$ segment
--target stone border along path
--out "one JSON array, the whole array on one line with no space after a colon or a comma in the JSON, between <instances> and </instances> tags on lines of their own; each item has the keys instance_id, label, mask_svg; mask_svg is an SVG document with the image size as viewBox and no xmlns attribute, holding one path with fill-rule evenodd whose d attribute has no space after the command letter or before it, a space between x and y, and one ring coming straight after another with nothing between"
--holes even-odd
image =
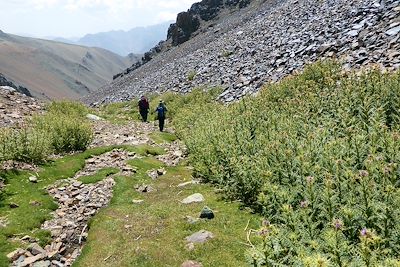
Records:
<instances>
[{"instance_id":1,"label":"stone border along path","mask_svg":"<svg viewBox=\"0 0 400 267\"><path fill-rule=\"evenodd\" d=\"M99 182L92 184L84 184L77 179L96 174L99 170L110 167L120 169L119 175L129 176L137 172L134 168L128 166L126 162L139 157L136 153L126 151L122 149L115 149L109 152L87 159L85 163L85 167L72 178L60 180L47 188L48 192L58 202L59 208L52 213L53 219L43 223L41 229L50 231L53 241L43 249L36 243L31 243L27 250L19 249L7 255L13 262L11 266L22 267L28 266L39 267L66 267L71 266L81 253L88 234L88 221L102 208L108 205L113 195L113 187L115 183L113 176L108 177ZM185 156L181 149L181 144L177 141L171 144L156 145L147 135L157 128L151 124L133 122L129 125L123 126L115 126L105 121L93 123L95 131L95 139L91 147L127 144L132 145L148 144L165 148L167 155L159 156L160 160L169 166L176 166Z\"/></svg>"}]
</instances>

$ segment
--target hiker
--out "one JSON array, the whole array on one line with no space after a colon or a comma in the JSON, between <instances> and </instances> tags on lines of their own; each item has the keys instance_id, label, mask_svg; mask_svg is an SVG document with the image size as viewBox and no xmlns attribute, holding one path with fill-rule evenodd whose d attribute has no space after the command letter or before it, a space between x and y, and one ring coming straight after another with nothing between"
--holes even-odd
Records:
<instances>
[{"instance_id":1,"label":"hiker","mask_svg":"<svg viewBox=\"0 0 400 267\"><path fill-rule=\"evenodd\" d=\"M157 114L157 118L159 121L159 128L161 132L162 132L164 128L165 120L167 109L163 101L161 99L158 106L156 109Z\"/></svg>"},{"instance_id":2,"label":"hiker","mask_svg":"<svg viewBox=\"0 0 400 267\"><path fill-rule=\"evenodd\" d=\"M139 110L140 116L141 114L142 120L143 122L147 122L147 118L149 111L149 103L146 97L145 96L141 96L141 98L138 103Z\"/></svg>"}]
</instances>

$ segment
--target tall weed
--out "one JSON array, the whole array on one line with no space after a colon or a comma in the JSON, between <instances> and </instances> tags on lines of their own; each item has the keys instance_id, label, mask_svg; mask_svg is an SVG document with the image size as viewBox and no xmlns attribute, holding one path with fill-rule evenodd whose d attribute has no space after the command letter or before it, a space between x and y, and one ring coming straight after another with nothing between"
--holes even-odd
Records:
<instances>
[{"instance_id":1,"label":"tall weed","mask_svg":"<svg viewBox=\"0 0 400 267\"><path fill-rule=\"evenodd\" d=\"M54 102L49 105L45 115L37 115L23 126L19 128L4 128L0 129L0 162L9 160L32 163L43 163L52 152L60 153L85 150L91 142L93 137L91 126L86 120L87 108L83 105L79 103L69 102Z\"/></svg>"},{"instance_id":2,"label":"tall weed","mask_svg":"<svg viewBox=\"0 0 400 267\"><path fill-rule=\"evenodd\" d=\"M178 108L174 120L178 132L187 145L196 174L206 181L219 185L229 197L240 200L246 205L263 214L266 219L252 237L253 243L248 253L249 263L254 266L398 266L400 255L400 225L396 220L400 215L400 134L399 130L400 90L400 73L384 74L374 70L359 74L344 74L335 62L319 62L305 69L303 73L288 78L279 83L267 85L257 97L248 97L239 102L226 106L212 102L184 105Z\"/></svg>"},{"instance_id":3,"label":"tall weed","mask_svg":"<svg viewBox=\"0 0 400 267\"><path fill-rule=\"evenodd\" d=\"M84 121L82 118L78 117L62 115L49 113L45 115L34 118L34 122L35 128L40 129L49 133L50 135L51 145L55 152L59 153L75 151L82 151L86 149L90 144L93 139L93 134L92 129L89 123Z\"/></svg>"}]
</instances>

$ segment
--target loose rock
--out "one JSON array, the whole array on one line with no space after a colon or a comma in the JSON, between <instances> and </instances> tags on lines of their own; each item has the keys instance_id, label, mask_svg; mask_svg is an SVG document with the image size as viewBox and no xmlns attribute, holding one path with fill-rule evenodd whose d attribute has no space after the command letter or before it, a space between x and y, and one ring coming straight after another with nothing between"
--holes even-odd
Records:
<instances>
[{"instance_id":1,"label":"loose rock","mask_svg":"<svg viewBox=\"0 0 400 267\"><path fill-rule=\"evenodd\" d=\"M212 234L211 232L204 230L200 230L200 231L193 234L192 235L185 238L187 242L195 244L196 243L203 243L208 241L209 240L214 238L213 232Z\"/></svg>"},{"instance_id":2,"label":"loose rock","mask_svg":"<svg viewBox=\"0 0 400 267\"><path fill-rule=\"evenodd\" d=\"M202 267L204 266L200 263L195 261L188 261L184 262L181 266L182 267Z\"/></svg>"},{"instance_id":3,"label":"loose rock","mask_svg":"<svg viewBox=\"0 0 400 267\"><path fill-rule=\"evenodd\" d=\"M37 177L35 176L30 176L29 179L29 181L33 183L37 183L38 181Z\"/></svg>"},{"instance_id":4,"label":"loose rock","mask_svg":"<svg viewBox=\"0 0 400 267\"><path fill-rule=\"evenodd\" d=\"M213 212L210 208L206 206L206 207L203 208L200 214L200 218L205 219L213 219L215 217Z\"/></svg>"},{"instance_id":5,"label":"loose rock","mask_svg":"<svg viewBox=\"0 0 400 267\"><path fill-rule=\"evenodd\" d=\"M205 201L205 200L202 194L198 193L196 193L182 200L181 203L185 204L198 203Z\"/></svg>"}]
</instances>

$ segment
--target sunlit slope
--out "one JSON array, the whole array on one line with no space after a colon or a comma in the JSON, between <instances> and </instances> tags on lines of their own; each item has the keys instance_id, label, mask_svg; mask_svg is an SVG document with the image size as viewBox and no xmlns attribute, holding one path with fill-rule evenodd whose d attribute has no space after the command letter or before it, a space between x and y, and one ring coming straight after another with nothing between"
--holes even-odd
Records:
<instances>
[{"instance_id":1,"label":"sunlit slope","mask_svg":"<svg viewBox=\"0 0 400 267\"><path fill-rule=\"evenodd\" d=\"M15 36L15 35L0 33L0 73L31 90L34 95L52 99L63 98L77 98L95 90L108 82L112 80L113 74L120 72L133 63L127 58L125 58L106 50L98 48L91 48L45 40Z\"/></svg>"}]
</instances>

